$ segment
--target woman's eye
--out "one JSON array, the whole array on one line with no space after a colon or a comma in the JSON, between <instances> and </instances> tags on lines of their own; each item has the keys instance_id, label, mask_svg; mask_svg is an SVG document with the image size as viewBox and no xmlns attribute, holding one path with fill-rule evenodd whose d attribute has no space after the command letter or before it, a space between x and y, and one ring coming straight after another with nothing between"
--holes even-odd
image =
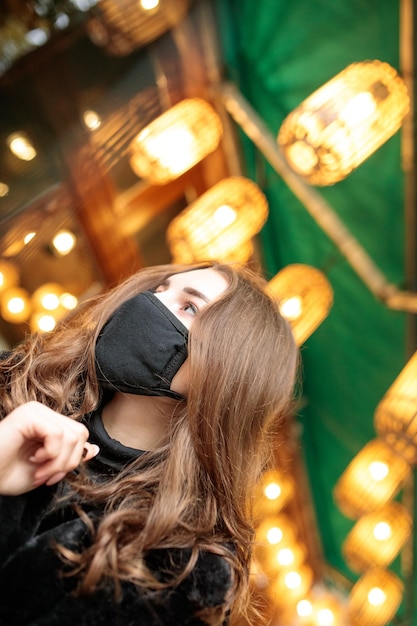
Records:
<instances>
[{"instance_id":1,"label":"woman's eye","mask_svg":"<svg viewBox=\"0 0 417 626\"><path fill-rule=\"evenodd\" d=\"M198 308L195 304L191 302L187 302L183 308L184 311L194 316L195 315L198 313Z\"/></svg>"}]
</instances>

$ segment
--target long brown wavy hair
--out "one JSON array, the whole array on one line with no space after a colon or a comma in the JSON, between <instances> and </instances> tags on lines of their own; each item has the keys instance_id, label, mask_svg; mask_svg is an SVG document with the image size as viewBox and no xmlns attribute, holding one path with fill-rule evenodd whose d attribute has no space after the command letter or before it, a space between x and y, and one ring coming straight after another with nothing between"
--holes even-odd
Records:
<instances>
[{"instance_id":1,"label":"long brown wavy hair","mask_svg":"<svg viewBox=\"0 0 417 626\"><path fill-rule=\"evenodd\" d=\"M229 285L225 292L197 315L189 334L190 383L187 401L179 405L176 419L171 421L168 445L139 458L114 478L92 485L85 471L70 483L83 500L97 504L105 512L92 532L92 545L79 554L62 548L62 552L80 576L80 593L90 593L106 580L111 579L117 588L124 579L147 588L156 588L161 585L147 568L145 558L147 551L157 548L190 548L191 558L183 573L176 572L170 583L175 584L193 569L200 550L207 550L224 556L230 564L233 583L229 600L229 606L241 610L246 596L253 530L248 511L251 491L268 457L270 436L290 408L296 375L298 354L289 326L279 313L278 305L264 292L265 280L248 270L220 264L206 264L195 266L170 265L149 267L139 272L108 292L88 302L50 334L30 336L0 363L0 406L3 416L26 401L36 400L74 419L80 419L98 406L101 395L95 372L94 354L97 337L111 315L123 302L142 291L155 288L172 274L203 267L211 267L226 276ZM207 615L207 623L217 623L219 618Z\"/></svg>"}]
</instances>

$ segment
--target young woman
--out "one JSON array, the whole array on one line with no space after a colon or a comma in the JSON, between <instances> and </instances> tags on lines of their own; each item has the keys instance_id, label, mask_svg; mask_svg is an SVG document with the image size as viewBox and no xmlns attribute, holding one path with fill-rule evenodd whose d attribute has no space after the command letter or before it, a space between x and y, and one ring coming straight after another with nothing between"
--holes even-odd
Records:
<instances>
[{"instance_id":1,"label":"young woman","mask_svg":"<svg viewBox=\"0 0 417 626\"><path fill-rule=\"evenodd\" d=\"M201 266L161 266L144 269L111 291L90 302L50 334L30 337L0 361L0 484L0 512L3 530L0 534L0 624L41 626L176 625L222 624L244 607L253 534L250 518L250 492L268 457L268 439L278 420L289 410L296 372L297 350L289 327L279 313L277 304L264 293L264 280L247 270L217 264Z\"/></svg>"}]
</instances>

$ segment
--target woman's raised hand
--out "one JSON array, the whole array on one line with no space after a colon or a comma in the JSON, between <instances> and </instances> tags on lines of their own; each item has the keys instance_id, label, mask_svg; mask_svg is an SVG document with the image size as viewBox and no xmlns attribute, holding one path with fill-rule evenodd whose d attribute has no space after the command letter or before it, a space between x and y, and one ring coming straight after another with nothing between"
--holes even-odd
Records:
<instances>
[{"instance_id":1,"label":"woman's raised hand","mask_svg":"<svg viewBox=\"0 0 417 626\"><path fill-rule=\"evenodd\" d=\"M70 471L77 467L82 460L87 461L96 455L99 450L97 446L87 443L88 431L86 427L74 420L57 413L40 403L32 401L18 407L0 422L0 495L18 495L31 490L43 484L52 485L58 482Z\"/></svg>"}]
</instances>

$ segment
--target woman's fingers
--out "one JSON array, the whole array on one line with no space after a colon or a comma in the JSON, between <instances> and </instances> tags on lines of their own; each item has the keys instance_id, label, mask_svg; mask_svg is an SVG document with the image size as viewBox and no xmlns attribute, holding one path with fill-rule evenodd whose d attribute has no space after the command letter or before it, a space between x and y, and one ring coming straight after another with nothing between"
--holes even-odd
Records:
<instances>
[{"instance_id":1,"label":"woman's fingers","mask_svg":"<svg viewBox=\"0 0 417 626\"><path fill-rule=\"evenodd\" d=\"M45 438L43 449L38 454L37 462L41 464L35 472L35 480L51 484L61 479L64 475L77 467L83 459L84 455L84 451L89 444L87 443L88 431L84 426L65 417L66 421L60 423L61 428L59 432L55 432L49 436ZM88 447L88 458L94 457L94 448Z\"/></svg>"},{"instance_id":2,"label":"woman's fingers","mask_svg":"<svg viewBox=\"0 0 417 626\"><path fill-rule=\"evenodd\" d=\"M87 442L89 433L84 425L60 414L37 402L29 402L17 408L0 422L0 493L7 495L16 495L43 484L53 484L59 481L69 472L76 468L82 460L90 460L98 451L98 447Z\"/></svg>"}]
</instances>

